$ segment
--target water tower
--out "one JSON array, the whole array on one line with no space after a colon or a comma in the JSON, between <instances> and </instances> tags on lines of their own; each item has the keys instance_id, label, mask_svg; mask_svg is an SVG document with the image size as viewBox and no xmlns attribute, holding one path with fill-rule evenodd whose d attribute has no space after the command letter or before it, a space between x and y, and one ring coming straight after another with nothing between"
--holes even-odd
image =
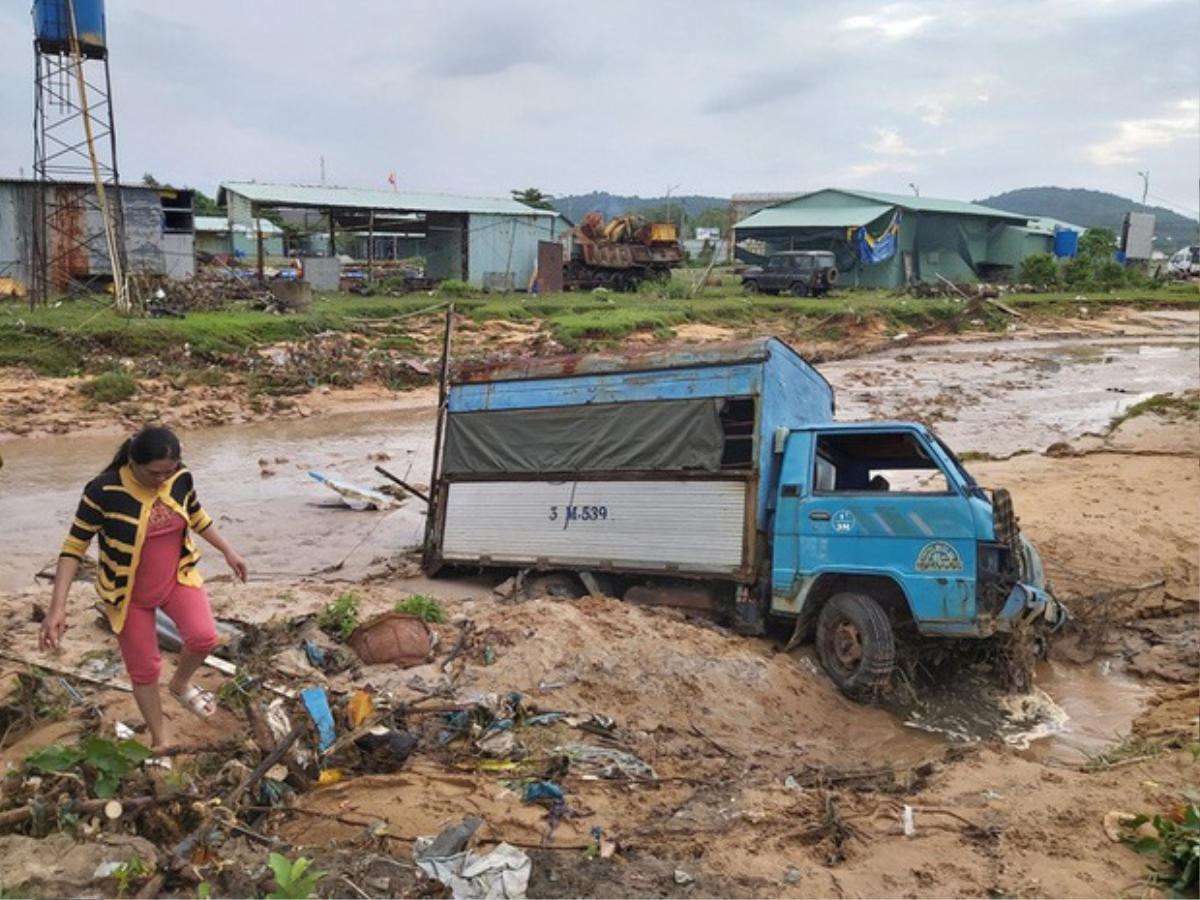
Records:
<instances>
[{"instance_id":1,"label":"water tower","mask_svg":"<svg viewBox=\"0 0 1200 900\"><path fill-rule=\"evenodd\" d=\"M124 219L119 187L116 141L103 0L33 0L35 75L33 244L31 258L31 300L47 301L52 295L78 289L98 272L111 271L118 301L123 299Z\"/></svg>"}]
</instances>

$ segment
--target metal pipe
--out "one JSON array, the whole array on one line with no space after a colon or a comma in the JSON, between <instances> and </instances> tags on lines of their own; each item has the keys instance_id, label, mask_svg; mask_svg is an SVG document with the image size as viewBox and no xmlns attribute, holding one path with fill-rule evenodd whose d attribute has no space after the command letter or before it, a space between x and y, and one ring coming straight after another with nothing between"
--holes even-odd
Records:
<instances>
[{"instance_id":1,"label":"metal pipe","mask_svg":"<svg viewBox=\"0 0 1200 900\"><path fill-rule=\"evenodd\" d=\"M405 481L377 464L374 468L379 473L397 484L429 505L431 504L430 497Z\"/></svg>"},{"instance_id":2,"label":"metal pipe","mask_svg":"<svg viewBox=\"0 0 1200 900\"><path fill-rule=\"evenodd\" d=\"M449 357L454 309L452 302L446 310L446 320L443 340L442 357L439 384L438 409L436 422L430 484L430 497L426 522L426 529L424 545L427 559L430 552L431 539L438 510L438 500L440 495L441 461L442 443L448 391Z\"/></svg>"}]
</instances>

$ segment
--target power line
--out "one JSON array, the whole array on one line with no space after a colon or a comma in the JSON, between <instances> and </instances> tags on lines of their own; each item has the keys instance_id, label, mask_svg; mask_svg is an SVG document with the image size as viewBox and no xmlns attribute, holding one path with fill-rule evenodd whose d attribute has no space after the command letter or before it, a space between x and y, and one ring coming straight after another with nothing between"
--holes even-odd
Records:
<instances>
[{"instance_id":1,"label":"power line","mask_svg":"<svg viewBox=\"0 0 1200 900\"><path fill-rule=\"evenodd\" d=\"M1150 198L1174 208L1188 213L1193 218L1200 217L1200 210L1189 206L1172 201L1152 193L1148 194Z\"/></svg>"}]
</instances>

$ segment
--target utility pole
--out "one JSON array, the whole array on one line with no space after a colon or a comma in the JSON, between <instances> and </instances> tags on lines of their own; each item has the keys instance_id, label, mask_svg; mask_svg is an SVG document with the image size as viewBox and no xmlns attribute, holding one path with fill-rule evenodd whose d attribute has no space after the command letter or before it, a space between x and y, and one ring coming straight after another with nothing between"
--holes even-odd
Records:
<instances>
[{"instance_id":1,"label":"utility pole","mask_svg":"<svg viewBox=\"0 0 1200 900\"><path fill-rule=\"evenodd\" d=\"M679 183L671 186L668 186L666 192L666 203L667 221L674 224L672 213L671 197L672 191L676 190L680 187ZM682 221L680 224L679 234L680 240L684 237L682 233Z\"/></svg>"},{"instance_id":2,"label":"utility pole","mask_svg":"<svg viewBox=\"0 0 1200 900\"><path fill-rule=\"evenodd\" d=\"M320 182L321 186L325 186L326 182L326 177L325 160L323 154L320 157Z\"/></svg>"},{"instance_id":3,"label":"utility pole","mask_svg":"<svg viewBox=\"0 0 1200 900\"><path fill-rule=\"evenodd\" d=\"M1143 190L1141 202L1143 206L1146 204L1148 193L1149 178L1150 174L1149 170L1144 171L1139 171L1138 174L1143 180Z\"/></svg>"},{"instance_id":4,"label":"utility pole","mask_svg":"<svg viewBox=\"0 0 1200 900\"><path fill-rule=\"evenodd\" d=\"M913 190L915 196L919 198L920 197L919 190L919 186L911 182L907 185Z\"/></svg>"}]
</instances>

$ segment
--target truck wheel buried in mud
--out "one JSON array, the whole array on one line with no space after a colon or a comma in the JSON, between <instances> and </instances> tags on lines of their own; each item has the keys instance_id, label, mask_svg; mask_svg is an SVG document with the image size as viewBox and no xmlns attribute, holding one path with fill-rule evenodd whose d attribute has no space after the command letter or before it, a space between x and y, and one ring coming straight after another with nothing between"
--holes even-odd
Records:
<instances>
[{"instance_id":1,"label":"truck wheel buried in mud","mask_svg":"<svg viewBox=\"0 0 1200 900\"><path fill-rule=\"evenodd\" d=\"M821 610L817 621L816 648L821 664L835 684L848 696L857 700L868 700L884 689L890 681L895 663L895 640L889 617L880 604L865 594L845 592L832 596Z\"/></svg>"}]
</instances>

